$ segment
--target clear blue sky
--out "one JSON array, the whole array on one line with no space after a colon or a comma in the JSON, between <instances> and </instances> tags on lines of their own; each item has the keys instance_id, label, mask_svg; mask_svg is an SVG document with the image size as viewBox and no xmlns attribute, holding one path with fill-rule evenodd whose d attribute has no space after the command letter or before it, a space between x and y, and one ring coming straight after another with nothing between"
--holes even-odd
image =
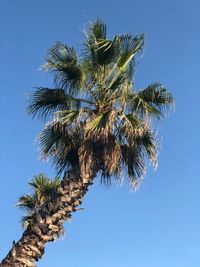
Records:
<instances>
[{"instance_id":1,"label":"clear blue sky","mask_svg":"<svg viewBox=\"0 0 200 267\"><path fill-rule=\"evenodd\" d=\"M137 88L143 87L154 81L162 82L174 95L176 102L176 111L160 125L160 134L162 138L162 149L159 159L159 166L156 172L149 170L145 180L138 192L132 193L127 186L106 188L100 185L98 179L88 194L83 205L86 210L75 213L72 222L66 225L67 233L65 239L48 245L44 259L37 265L41 267L67 266L82 267L200 267L200 261L200 177L199 150L200 144L199 103L200 95L199 90L200 44L199 19L200 5L198 0L139 0L103 0L68 1L60 0L1 0L0 7L1 17L0 22L1 32L0 115L1 119L0 158L0 258L3 258L10 248L13 240L18 240L22 232L20 225L21 212L14 206L19 196L27 191L27 182L35 173L46 172L49 176L54 177L54 169L48 164L40 162L35 141L37 135L42 128L42 124L36 120L32 120L26 113L25 95L32 91L35 86L52 86L51 79L38 70L43 62L46 50L56 41L61 41L80 49L83 36L82 31L85 24L99 16L106 22L111 35L128 31L138 33L144 32L146 37L145 46L145 53L140 63L135 79Z\"/></svg>"}]
</instances>

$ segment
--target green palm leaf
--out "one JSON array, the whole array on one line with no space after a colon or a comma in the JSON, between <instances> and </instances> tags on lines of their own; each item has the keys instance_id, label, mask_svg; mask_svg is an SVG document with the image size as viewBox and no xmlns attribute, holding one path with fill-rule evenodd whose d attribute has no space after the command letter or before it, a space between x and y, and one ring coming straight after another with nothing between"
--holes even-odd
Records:
<instances>
[{"instance_id":1,"label":"green palm leaf","mask_svg":"<svg viewBox=\"0 0 200 267\"><path fill-rule=\"evenodd\" d=\"M127 101L127 106L129 110L130 111L136 114L141 118L143 118L146 116L154 117L159 118L159 119L163 117L163 114L156 106L152 105L144 100L139 94L135 94L131 93L132 94L128 94L126 99Z\"/></svg>"},{"instance_id":2,"label":"green palm leaf","mask_svg":"<svg viewBox=\"0 0 200 267\"><path fill-rule=\"evenodd\" d=\"M67 125L68 124L74 123L73 122L76 118L77 120L78 115L79 117L81 113L81 110L77 111L75 110L65 110L57 112L57 114L60 122L61 121L63 123Z\"/></svg>"},{"instance_id":3,"label":"green palm leaf","mask_svg":"<svg viewBox=\"0 0 200 267\"><path fill-rule=\"evenodd\" d=\"M170 108L173 103L173 98L171 94L160 84L159 83L155 83L150 85L145 89L140 91L136 94L129 94L127 97L127 104L132 112L137 112L140 117L143 116L147 115L158 118L159 119L164 117L164 112L165 110Z\"/></svg>"},{"instance_id":4,"label":"green palm leaf","mask_svg":"<svg viewBox=\"0 0 200 267\"><path fill-rule=\"evenodd\" d=\"M131 184L133 188L138 184L140 183L141 178L145 175L146 169L146 160L149 159L152 164L156 167L157 165L157 157L158 145L157 140L153 133L150 129L146 128L142 128L142 131L140 131L140 134L133 134L128 136L127 135L128 143L123 144L121 147L122 154L122 158L124 163L124 167L129 177Z\"/></svg>"},{"instance_id":5,"label":"green palm leaf","mask_svg":"<svg viewBox=\"0 0 200 267\"><path fill-rule=\"evenodd\" d=\"M114 117L116 116L115 112L113 110L109 110L105 112L101 114L100 114L86 123L85 128L85 133L86 135L90 133L102 130L105 132L107 132L111 131L111 128L114 121Z\"/></svg>"},{"instance_id":6,"label":"green palm leaf","mask_svg":"<svg viewBox=\"0 0 200 267\"><path fill-rule=\"evenodd\" d=\"M28 112L33 115L33 117L37 115L40 119L44 120L50 115L59 110L69 109L73 108L77 110L80 108L80 100L72 97L69 95L67 95L63 89L52 89L40 87L30 96L29 104L28 108Z\"/></svg>"},{"instance_id":7,"label":"green palm leaf","mask_svg":"<svg viewBox=\"0 0 200 267\"><path fill-rule=\"evenodd\" d=\"M20 197L16 205L18 207L21 209L28 211L33 210L33 209L35 206L35 204L36 200L29 195L24 195Z\"/></svg>"},{"instance_id":8,"label":"green palm leaf","mask_svg":"<svg viewBox=\"0 0 200 267\"><path fill-rule=\"evenodd\" d=\"M121 147L122 153L122 158L124 165L125 170L127 170L127 173L129 177L130 184L132 188L135 188L139 183L141 179L145 173L146 170L144 161L143 156L140 149L136 147L131 147L126 144Z\"/></svg>"},{"instance_id":9,"label":"green palm leaf","mask_svg":"<svg viewBox=\"0 0 200 267\"><path fill-rule=\"evenodd\" d=\"M91 23L90 27L89 28L89 35L91 35L97 39L106 39L106 28L107 28L105 23L103 23L98 17L97 20L95 22Z\"/></svg>"},{"instance_id":10,"label":"green palm leaf","mask_svg":"<svg viewBox=\"0 0 200 267\"><path fill-rule=\"evenodd\" d=\"M137 52L142 51L142 50L144 43L144 35L134 37L130 34L126 34L119 36L120 40L120 42L121 52L118 60L117 63L118 68L122 71L125 71L128 65L131 61Z\"/></svg>"},{"instance_id":11,"label":"green palm leaf","mask_svg":"<svg viewBox=\"0 0 200 267\"><path fill-rule=\"evenodd\" d=\"M41 133L39 137L39 142L41 149L41 154L42 158L47 158L51 157L56 167L58 174L62 173L61 172L77 165L79 161L78 158L78 147L80 143L79 137L80 139L79 129L72 129L68 128L65 124L57 122L47 124L45 128Z\"/></svg>"},{"instance_id":12,"label":"green palm leaf","mask_svg":"<svg viewBox=\"0 0 200 267\"><path fill-rule=\"evenodd\" d=\"M59 87L66 90L69 94L73 95L77 93L82 87L84 80L84 74L82 73L81 66L79 65L75 50L74 51L73 47L69 47L59 42L58 42L50 49L49 50L47 56L47 62L43 67L48 70L53 71L55 74L55 81L58 86Z\"/></svg>"},{"instance_id":13,"label":"green palm leaf","mask_svg":"<svg viewBox=\"0 0 200 267\"><path fill-rule=\"evenodd\" d=\"M141 99L149 104L154 106L160 109L169 107L174 103L172 94L168 91L159 83L154 83L150 85L145 89L140 91L139 91L138 95Z\"/></svg>"}]
</instances>

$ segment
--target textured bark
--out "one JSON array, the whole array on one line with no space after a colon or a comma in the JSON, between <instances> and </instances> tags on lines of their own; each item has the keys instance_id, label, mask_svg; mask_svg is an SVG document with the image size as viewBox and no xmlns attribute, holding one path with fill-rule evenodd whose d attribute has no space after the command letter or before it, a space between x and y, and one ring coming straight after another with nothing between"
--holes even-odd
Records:
<instances>
[{"instance_id":1,"label":"textured bark","mask_svg":"<svg viewBox=\"0 0 200 267\"><path fill-rule=\"evenodd\" d=\"M82 200L88 190L89 185L91 185L96 172L90 170L90 176L85 180L82 179L79 171L74 171L68 174L67 178L62 181L61 185L57 188L56 192L52 195L51 199L46 202L34 215L33 223L25 230L21 238L17 243L13 243L13 245L9 253L4 259L0 265L2 267L6 267L10 266L15 267L29 267L36 266L35 262L39 260L43 256L46 243L55 240L56 235L63 226L63 222L71 218L71 213L76 211L76 207L82 203Z\"/></svg>"}]
</instances>

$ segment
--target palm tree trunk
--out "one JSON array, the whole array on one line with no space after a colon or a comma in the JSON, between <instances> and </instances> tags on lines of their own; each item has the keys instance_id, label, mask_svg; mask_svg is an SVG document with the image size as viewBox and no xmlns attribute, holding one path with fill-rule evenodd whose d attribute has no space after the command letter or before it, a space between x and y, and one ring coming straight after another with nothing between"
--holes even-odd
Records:
<instances>
[{"instance_id":1,"label":"palm tree trunk","mask_svg":"<svg viewBox=\"0 0 200 267\"><path fill-rule=\"evenodd\" d=\"M62 229L64 221L71 218L71 212L76 212L76 207L82 203L83 198L88 190L89 185L91 185L94 178L96 174L96 171L90 172L90 178L85 180L82 179L79 171L71 171L67 176L61 183L61 185L57 188L56 192L52 195L51 199L46 202L34 215L33 223L25 230L20 240L16 243L14 242L12 247L10 251L6 257L5 257L0 265L2 267L27 267L36 266L35 262L39 260L43 255L45 246L47 242L54 241L58 232Z\"/></svg>"}]
</instances>

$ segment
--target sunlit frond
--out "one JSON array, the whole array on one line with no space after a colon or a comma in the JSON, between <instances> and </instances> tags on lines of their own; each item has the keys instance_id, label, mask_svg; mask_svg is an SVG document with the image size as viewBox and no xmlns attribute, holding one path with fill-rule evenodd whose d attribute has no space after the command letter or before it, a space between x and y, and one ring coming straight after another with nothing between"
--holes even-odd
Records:
<instances>
[{"instance_id":1,"label":"sunlit frond","mask_svg":"<svg viewBox=\"0 0 200 267\"><path fill-rule=\"evenodd\" d=\"M135 36L135 37L130 34L124 34L120 36L119 35L120 41L120 46L121 50L117 64L118 68L122 71L125 71L128 65L131 61L135 55L137 53L142 51L144 43L144 37L143 33L141 36Z\"/></svg>"},{"instance_id":2,"label":"sunlit frond","mask_svg":"<svg viewBox=\"0 0 200 267\"><path fill-rule=\"evenodd\" d=\"M105 126L105 122L106 124L105 120L107 115L107 113L103 114L100 114L95 118L91 121L86 124L85 129L86 133L88 133L92 131L97 130L103 125Z\"/></svg>"},{"instance_id":3,"label":"sunlit frond","mask_svg":"<svg viewBox=\"0 0 200 267\"><path fill-rule=\"evenodd\" d=\"M58 117L60 121L65 124L72 124L75 119L79 116L80 112L81 111L71 110L62 110L64 111L59 111L57 114L57 119Z\"/></svg>"},{"instance_id":4,"label":"sunlit frond","mask_svg":"<svg viewBox=\"0 0 200 267\"><path fill-rule=\"evenodd\" d=\"M60 181L59 179L51 180L45 175L41 173L41 174L34 176L30 182L28 183L31 188L33 188L34 193L33 195L33 199L36 199L40 204L42 203L52 194L53 190L55 190L60 183Z\"/></svg>"},{"instance_id":5,"label":"sunlit frond","mask_svg":"<svg viewBox=\"0 0 200 267\"><path fill-rule=\"evenodd\" d=\"M84 131L86 135L86 136L91 133L93 132L104 131L105 133L111 131L112 126L114 122L116 115L116 114L115 110L107 110L107 111L103 113L99 113L98 116L97 116L93 118L87 122L86 122L85 126Z\"/></svg>"}]
</instances>

